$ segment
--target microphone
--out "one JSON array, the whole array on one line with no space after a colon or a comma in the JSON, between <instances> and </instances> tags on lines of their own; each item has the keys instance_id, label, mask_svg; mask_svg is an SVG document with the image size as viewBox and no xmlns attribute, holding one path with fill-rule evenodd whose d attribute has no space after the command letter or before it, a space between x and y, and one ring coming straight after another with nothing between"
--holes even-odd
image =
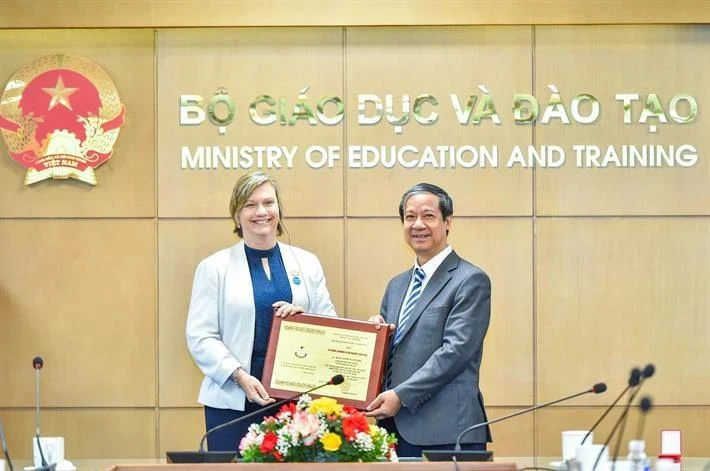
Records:
<instances>
[{"instance_id":1,"label":"microphone","mask_svg":"<svg viewBox=\"0 0 710 471\"><path fill-rule=\"evenodd\" d=\"M472 431L479 428L526 413L561 402L589 393L594 393L596 394L605 392L608 386L604 383L597 383L591 388L584 391L555 400L525 409L508 415L471 426L463 430L457 437L455 445L455 451L460 451L461 447L461 440L463 436Z\"/></svg>"},{"instance_id":2,"label":"microphone","mask_svg":"<svg viewBox=\"0 0 710 471\"><path fill-rule=\"evenodd\" d=\"M290 397L274 403L265 406L258 410L225 423L212 428L205 433L200 442L199 452L204 452L204 445L205 441L209 435L217 431L248 419L254 416L258 415L271 408L276 407L293 400L304 394L306 394L329 385L338 385L344 382L344 376L341 374L337 374L325 383L321 384L306 391L297 393Z\"/></svg>"},{"instance_id":3,"label":"microphone","mask_svg":"<svg viewBox=\"0 0 710 471\"><path fill-rule=\"evenodd\" d=\"M612 471L615 469L615 464L619 451L628 412L633 401L639 392L645 380L653 376L655 372L655 365L648 363L641 372L640 380L634 391L630 391L630 396L621 414L617 420L604 443L604 446L597 456L593 469L595 471L605 447L607 447L618 429L621 427L612 459Z\"/></svg>"},{"instance_id":4,"label":"microphone","mask_svg":"<svg viewBox=\"0 0 710 471\"><path fill-rule=\"evenodd\" d=\"M640 381L642 373L639 368L633 368L631 372L629 377L627 386L604 412L602 415L594 424L589 430L582 440L580 444L584 444L589 436L590 436L595 429L610 412L623 396L629 389L638 385Z\"/></svg>"},{"instance_id":5,"label":"microphone","mask_svg":"<svg viewBox=\"0 0 710 471\"><path fill-rule=\"evenodd\" d=\"M14 471L14 469L9 453L6 439L3 427L1 423L0 424L0 440L2 447L3 453L8 464L10 471Z\"/></svg>"},{"instance_id":6,"label":"microphone","mask_svg":"<svg viewBox=\"0 0 710 471\"><path fill-rule=\"evenodd\" d=\"M453 451L445 450L422 450L422 456L427 455L427 459L431 461L437 461L450 460L456 461L458 457L465 461L468 453L461 450L461 440L465 435L474 430L523 414L530 412L589 393L593 393L598 394L607 391L607 385L602 382L596 384L590 388L578 393L573 394L556 400L541 404L494 419L473 425L463 430L456 438L455 447ZM480 455L481 452L473 452Z\"/></svg>"},{"instance_id":7,"label":"microphone","mask_svg":"<svg viewBox=\"0 0 710 471\"><path fill-rule=\"evenodd\" d=\"M655 366L649 362L644 368L642 372L642 376L638 386L632 393L620 418L621 425L617 439L616 445L614 450L612 466L612 471L615 469L615 463L618 457L625 428L628 416L628 413L632 403L638 394L643 383L646 379L652 377L655 372Z\"/></svg>"},{"instance_id":8,"label":"microphone","mask_svg":"<svg viewBox=\"0 0 710 471\"><path fill-rule=\"evenodd\" d=\"M652 407L652 399L648 396L646 396L641 399L639 406L640 408L640 414L639 421L637 426L636 439L641 441L643 438L643 432L645 425L645 419L648 412Z\"/></svg>"},{"instance_id":9,"label":"microphone","mask_svg":"<svg viewBox=\"0 0 710 471\"><path fill-rule=\"evenodd\" d=\"M32 360L33 367L35 371L35 397L36 401L35 420L35 432L38 437L40 434L40 416L39 412L40 402L40 371L42 368L44 363L42 357L37 356Z\"/></svg>"},{"instance_id":10,"label":"microphone","mask_svg":"<svg viewBox=\"0 0 710 471\"><path fill-rule=\"evenodd\" d=\"M48 468L48 464L44 456L40 439L40 371L44 364L42 357L38 356L33 358L32 364L35 371L35 397L36 401L35 416L35 437L41 460L42 468L37 468L36 471L39 471L44 468Z\"/></svg>"}]
</instances>

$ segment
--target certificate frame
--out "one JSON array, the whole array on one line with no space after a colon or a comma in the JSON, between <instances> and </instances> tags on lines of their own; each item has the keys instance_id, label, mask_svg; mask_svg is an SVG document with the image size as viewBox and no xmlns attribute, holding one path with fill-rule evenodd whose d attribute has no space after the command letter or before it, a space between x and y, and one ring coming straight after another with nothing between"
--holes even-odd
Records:
<instances>
[{"instance_id":1,"label":"certificate frame","mask_svg":"<svg viewBox=\"0 0 710 471\"><path fill-rule=\"evenodd\" d=\"M276 398L288 398L324 383L337 374L343 374L345 381L337 393L325 391L309 393L313 396L327 396L335 398L339 403L363 410L375 399L379 392L386 366L386 355L389 346L390 334L388 324L381 324L380 329L376 329L373 323L365 321L302 313L284 318L275 316L272 323L262 379L262 383L269 395ZM365 397L347 397L350 391L343 388L348 387L349 374L337 366L332 365L309 365L316 377L310 379L310 387L291 388L272 385L275 369L280 369L280 365L276 365L277 358L283 358L284 352L279 350L279 340L283 344L289 343L282 340L281 335L297 335L298 330L294 329L294 334L284 334L284 327L290 325L303 327L326 328L321 330L346 335L351 334L356 337L362 334L371 339L374 333L374 349L371 353L371 358L364 365L370 370L366 373L368 386L358 380L359 390L366 390ZM339 388L339 386L327 386L327 388Z\"/></svg>"}]
</instances>

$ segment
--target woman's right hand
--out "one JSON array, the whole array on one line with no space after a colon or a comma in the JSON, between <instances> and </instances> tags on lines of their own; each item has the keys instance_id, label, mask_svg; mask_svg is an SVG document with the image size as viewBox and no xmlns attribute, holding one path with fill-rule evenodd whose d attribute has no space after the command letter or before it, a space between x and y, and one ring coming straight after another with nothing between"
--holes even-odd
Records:
<instances>
[{"instance_id":1,"label":"woman's right hand","mask_svg":"<svg viewBox=\"0 0 710 471\"><path fill-rule=\"evenodd\" d=\"M245 393L246 397L250 402L254 402L262 406L263 406L276 402L275 398L271 398L259 380L242 369L239 369L236 374L235 378L238 384Z\"/></svg>"}]
</instances>

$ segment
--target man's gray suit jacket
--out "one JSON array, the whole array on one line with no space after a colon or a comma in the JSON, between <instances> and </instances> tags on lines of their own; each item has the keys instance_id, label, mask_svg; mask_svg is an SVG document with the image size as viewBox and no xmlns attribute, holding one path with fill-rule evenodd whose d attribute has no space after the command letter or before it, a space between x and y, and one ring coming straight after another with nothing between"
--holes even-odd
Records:
<instances>
[{"instance_id":1,"label":"man's gray suit jacket","mask_svg":"<svg viewBox=\"0 0 710 471\"><path fill-rule=\"evenodd\" d=\"M434 445L453 444L458 434L469 426L486 421L483 398L479 388L479 376L484 338L490 321L491 282L486 273L452 252L444 260L428 282L406 324L402 339L394 350L391 367L391 384L404 405L394 418L398 431L408 442L418 445ZM414 270L410 269L392 279L387 286L381 306L381 315L389 323L396 323ZM489 428L483 427L468 433L461 443L483 443L492 441Z\"/></svg>"}]
</instances>

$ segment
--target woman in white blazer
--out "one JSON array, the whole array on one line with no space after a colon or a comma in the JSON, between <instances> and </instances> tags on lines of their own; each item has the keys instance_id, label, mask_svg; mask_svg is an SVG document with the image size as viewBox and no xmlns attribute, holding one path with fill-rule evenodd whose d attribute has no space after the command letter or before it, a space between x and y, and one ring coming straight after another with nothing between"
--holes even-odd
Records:
<instances>
[{"instance_id":1,"label":"woman in white blazer","mask_svg":"<svg viewBox=\"0 0 710 471\"><path fill-rule=\"evenodd\" d=\"M234 186L230 202L230 214L235 224L235 231L244 240L231 247L218 251L200 262L195 272L186 328L187 344L192 357L205 376L197 400L204 405L207 430L256 410L276 401L268 395L261 382L269 333L274 314L283 317L303 312L335 316L335 310L328 291L320 262L313 253L276 241L284 230L282 219L283 211L278 185L273 177L259 172L252 172L242 176ZM250 421L246 421L211 434L208 438L208 448L213 451L236 451L241 438L246 434Z\"/></svg>"}]
</instances>

